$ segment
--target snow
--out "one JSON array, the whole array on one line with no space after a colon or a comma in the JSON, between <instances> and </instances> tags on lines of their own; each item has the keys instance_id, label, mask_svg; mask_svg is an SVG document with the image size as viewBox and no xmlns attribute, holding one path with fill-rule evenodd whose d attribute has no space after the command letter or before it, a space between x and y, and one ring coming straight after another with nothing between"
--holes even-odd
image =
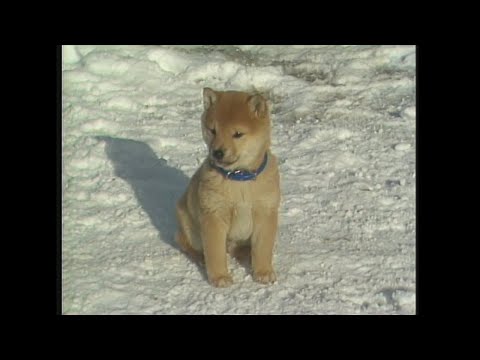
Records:
<instances>
[{"instance_id":1,"label":"snow","mask_svg":"<svg viewBox=\"0 0 480 360\"><path fill-rule=\"evenodd\" d=\"M77 46L63 46L62 147L62 314L415 314L415 46ZM278 282L270 286L254 283L248 270L231 260L229 264L235 284L225 290L210 287L203 272L180 252L172 240L176 227L174 212L175 203L206 154L200 130L200 117L203 110L201 91L203 87L224 90L262 91L269 96L272 108L272 149L279 159L283 195L275 260Z\"/></svg>"}]
</instances>

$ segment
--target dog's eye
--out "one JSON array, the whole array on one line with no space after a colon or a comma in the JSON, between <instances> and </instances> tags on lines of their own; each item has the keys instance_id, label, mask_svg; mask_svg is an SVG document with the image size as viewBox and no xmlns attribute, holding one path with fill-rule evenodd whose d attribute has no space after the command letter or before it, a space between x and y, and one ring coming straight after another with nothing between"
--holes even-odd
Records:
<instances>
[{"instance_id":1,"label":"dog's eye","mask_svg":"<svg viewBox=\"0 0 480 360\"><path fill-rule=\"evenodd\" d=\"M208 128L208 129L211 133L211 134L215 135L216 134L216 130L214 129L212 129Z\"/></svg>"},{"instance_id":2,"label":"dog's eye","mask_svg":"<svg viewBox=\"0 0 480 360\"><path fill-rule=\"evenodd\" d=\"M235 138L239 138L243 136L244 134L237 131L237 132L234 133L233 137Z\"/></svg>"}]
</instances>

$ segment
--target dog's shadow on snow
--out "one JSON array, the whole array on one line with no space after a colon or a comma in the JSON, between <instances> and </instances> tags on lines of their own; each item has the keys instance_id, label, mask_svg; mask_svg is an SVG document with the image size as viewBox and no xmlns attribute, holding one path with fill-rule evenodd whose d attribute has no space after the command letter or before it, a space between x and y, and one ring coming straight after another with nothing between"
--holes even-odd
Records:
<instances>
[{"instance_id":1,"label":"dog's shadow on snow","mask_svg":"<svg viewBox=\"0 0 480 360\"><path fill-rule=\"evenodd\" d=\"M186 189L189 179L179 170L167 165L167 161L158 157L149 145L139 141L101 136L95 138L106 143L105 150L114 167L115 175L128 182L132 188L139 203L148 215L152 223L161 235L161 239L178 250L174 237L176 227L175 204Z\"/></svg>"}]
</instances>

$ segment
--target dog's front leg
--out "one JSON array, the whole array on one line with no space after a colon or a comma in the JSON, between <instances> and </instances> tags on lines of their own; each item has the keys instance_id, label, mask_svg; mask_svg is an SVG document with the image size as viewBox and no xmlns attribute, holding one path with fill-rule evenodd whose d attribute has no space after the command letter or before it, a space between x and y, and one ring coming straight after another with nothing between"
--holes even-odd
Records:
<instances>
[{"instance_id":1,"label":"dog's front leg","mask_svg":"<svg viewBox=\"0 0 480 360\"><path fill-rule=\"evenodd\" d=\"M204 215L201 221L201 234L203 245L205 262L208 278L211 284L216 287L225 287L230 286L233 282L232 278L228 272L227 261L226 246L227 226L223 220L214 214Z\"/></svg>"},{"instance_id":2,"label":"dog's front leg","mask_svg":"<svg viewBox=\"0 0 480 360\"><path fill-rule=\"evenodd\" d=\"M276 281L276 275L272 265L274 244L276 239L278 218L278 211L274 209L262 207L254 210L254 230L252 236L252 257L253 277L255 281L262 283L272 283Z\"/></svg>"}]
</instances>

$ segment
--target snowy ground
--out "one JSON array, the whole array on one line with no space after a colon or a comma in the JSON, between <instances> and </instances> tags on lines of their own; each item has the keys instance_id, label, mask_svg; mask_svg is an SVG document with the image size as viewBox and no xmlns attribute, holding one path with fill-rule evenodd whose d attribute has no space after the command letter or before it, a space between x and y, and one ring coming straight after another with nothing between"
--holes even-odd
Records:
<instances>
[{"instance_id":1,"label":"snowy ground","mask_svg":"<svg viewBox=\"0 0 480 360\"><path fill-rule=\"evenodd\" d=\"M63 48L63 93L62 306L64 314L415 314L415 46L370 46L67 46ZM207 152L199 130L202 107L201 89L208 86L220 90L258 90L268 94L272 103L273 152L279 157L283 196L275 260L278 282L270 287L256 284L245 269L232 260L230 266L235 283L228 289L215 289L208 284L203 273L179 251L172 240L175 229L174 204Z\"/></svg>"}]
</instances>

